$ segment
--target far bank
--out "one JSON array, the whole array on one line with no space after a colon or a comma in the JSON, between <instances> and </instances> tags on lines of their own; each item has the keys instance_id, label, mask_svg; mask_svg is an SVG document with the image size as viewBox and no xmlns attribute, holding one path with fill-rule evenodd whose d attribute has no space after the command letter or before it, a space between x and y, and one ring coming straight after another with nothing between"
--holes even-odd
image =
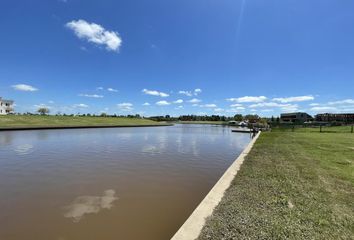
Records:
<instances>
[{"instance_id":1,"label":"far bank","mask_svg":"<svg viewBox=\"0 0 354 240\"><path fill-rule=\"evenodd\" d=\"M86 116L68 116L36 115L5 115L0 117L0 131L13 130L25 130L48 129L80 128L97 128L120 127L137 127L160 126L167 126L172 125L164 122L158 122L147 119L139 118L116 117Z\"/></svg>"}]
</instances>

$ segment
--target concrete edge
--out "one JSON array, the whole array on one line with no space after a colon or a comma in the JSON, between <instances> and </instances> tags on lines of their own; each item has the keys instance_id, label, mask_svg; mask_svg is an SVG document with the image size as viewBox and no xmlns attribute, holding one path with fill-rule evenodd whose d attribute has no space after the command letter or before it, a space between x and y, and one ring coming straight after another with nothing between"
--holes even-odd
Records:
<instances>
[{"instance_id":1,"label":"concrete edge","mask_svg":"<svg viewBox=\"0 0 354 240\"><path fill-rule=\"evenodd\" d=\"M222 176L206 196L189 217L174 235L170 240L192 240L197 239L206 221L206 218L212 215L214 209L220 202L225 192L229 187L231 183L251 149L258 138L261 132L259 132L252 140Z\"/></svg>"},{"instance_id":2,"label":"concrete edge","mask_svg":"<svg viewBox=\"0 0 354 240\"><path fill-rule=\"evenodd\" d=\"M155 124L152 124L148 125L104 125L80 126L53 126L33 127L9 127L1 128L0 126L0 131L15 131L34 130L46 130L65 129L76 129L95 128L118 128L137 127L158 127L169 126L173 126L173 124L159 124L153 125Z\"/></svg>"}]
</instances>

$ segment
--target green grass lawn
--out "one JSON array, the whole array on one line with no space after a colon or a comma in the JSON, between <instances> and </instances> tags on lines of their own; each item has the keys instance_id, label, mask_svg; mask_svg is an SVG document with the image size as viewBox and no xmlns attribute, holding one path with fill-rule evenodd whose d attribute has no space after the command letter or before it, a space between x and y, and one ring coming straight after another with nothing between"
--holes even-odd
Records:
<instances>
[{"instance_id":1,"label":"green grass lawn","mask_svg":"<svg viewBox=\"0 0 354 240\"><path fill-rule=\"evenodd\" d=\"M351 131L351 126L349 125L345 126L328 126L330 127L324 126L322 128L322 132L325 133L350 133ZM320 132L320 127L300 127L296 126L294 129L294 132ZM278 127L272 128L273 133L274 132L292 132L293 130L291 126L287 126L287 127L276 128Z\"/></svg>"},{"instance_id":2,"label":"green grass lawn","mask_svg":"<svg viewBox=\"0 0 354 240\"><path fill-rule=\"evenodd\" d=\"M222 200L208 220L198 239L354 239L354 134L349 133L285 132L266 132L260 136Z\"/></svg>"},{"instance_id":3,"label":"green grass lawn","mask_svg":"<svg viewBox=\"0 0 354 240\"><path fill-rule=\"evenodd\" d=\"M220 125L224 125L228 124L228 122L222 121L179 121L176 123L187 124L211 124Z\"/></svg>"},{"instance_id":4,"label":"green grass lawn","mask_svg":"<svg viewBox=\"0 0 354 240\"><path fill-rule=\"evenodd\" d=\"M86 117L64 116L48 116L32 115L34 116L26 115L5 115L0 117L0 128L5 128L28 127L54 127L77 126L118 126L141 125L161 125L161 123L146 119L129 118L107 117Z\"/></svg>"}]
</instances>

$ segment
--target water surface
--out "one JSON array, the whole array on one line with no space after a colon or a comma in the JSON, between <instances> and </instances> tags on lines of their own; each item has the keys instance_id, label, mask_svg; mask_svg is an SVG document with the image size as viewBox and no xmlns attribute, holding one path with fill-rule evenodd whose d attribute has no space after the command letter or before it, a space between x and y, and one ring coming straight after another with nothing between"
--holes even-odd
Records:
<instances>
[{"instance_id":1,"label":"water surface","mask_svg":"<svg viewBox=\"0 0 354 240\"><path fill-rule=\"evenodd\" d=\"M40 240L91 240L103 239L108 240L129 239L160 240L169 239L179 228L224 172L248 143L251 137L247 134L231 133L230 127L205 125L178 125L169 127L48 130L1 132L0 139L0 239L13 240L33 239Z\"/></svg>"}]
</instances>

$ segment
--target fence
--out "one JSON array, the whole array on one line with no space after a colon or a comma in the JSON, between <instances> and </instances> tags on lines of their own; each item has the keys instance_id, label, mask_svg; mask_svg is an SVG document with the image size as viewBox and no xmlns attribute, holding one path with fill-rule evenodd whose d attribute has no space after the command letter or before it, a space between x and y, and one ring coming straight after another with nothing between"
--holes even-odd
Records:
<instances>
[{"instance_id":1,"label":"fence","mask_svg":"<svg viewBox=\"0 0 354 240\"><path fill-rule=\"evenodd\" d=\"M354 125L333 126L327 125L314 125L302 124L304 125L296 124L277 124L279 125L272 126L272 131L287 132L311 132L332 133L353 133L354 131Z\"/></svg>"}]
</instances>

